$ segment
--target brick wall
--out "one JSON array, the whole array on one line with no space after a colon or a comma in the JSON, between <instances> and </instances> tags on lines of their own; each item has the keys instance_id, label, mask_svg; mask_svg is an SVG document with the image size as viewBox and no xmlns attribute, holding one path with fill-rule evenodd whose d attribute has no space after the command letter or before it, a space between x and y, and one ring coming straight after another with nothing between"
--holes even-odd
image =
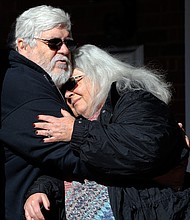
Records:
<instances>
[{"instance_id":1,"label":"brick wall","mask_svg":"<svg viewBox=\"0 0 190 220\"><path fill-rule=\"evenodd\" d=\"M185 80L184 41L184 0L161 0L157 1L145 0L137 0L137 41L138 41L144 44L145 56L145 62L146 64L154 67L163 69L163 71L167 72L167 79L173 83L174 91L173 101L171 106L178 120L184 122L185 115L184 114L185 104L184 100L185 92L184 80Z\"/></svg>"},{"instance_id":2,"label":"brick wall","mask_svg":"<svg viewBox=\"0 0 190 220\"><path fill-rule=\"evenodd\" d=\"M184 0L178 0L117 0L119 1L111 0L48 0L44 1L38 0L29 1L15 0L0 1L0 21L1 29L0 48L1 70L1 79L3 78L3 74L7 64L6 51L5 44L7 35L11 24L14 20L16 16L28 8L34 6L42 4L48 4L61 7L70 13L73 26L73 34L75 38L80 44L87 43L92 43L102 47L111 45L121 47L141 44L144 45L144 55L145 65L153 68L162 69L167 75L167 79L173 83L174 90L174 94L171 107L179 121L185 123L184 82L185 71L184 70Z\"/></svg>"}]
</instances>

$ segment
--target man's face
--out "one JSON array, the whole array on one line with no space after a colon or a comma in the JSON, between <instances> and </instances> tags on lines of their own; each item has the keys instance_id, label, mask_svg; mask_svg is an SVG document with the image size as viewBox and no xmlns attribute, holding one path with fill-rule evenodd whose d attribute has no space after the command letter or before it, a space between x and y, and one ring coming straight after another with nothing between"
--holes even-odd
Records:
<instances>
[{"instance_id":1,"label":"man's face","mask_svg":"<svg viewBox=\"0 0 190 220\"><path fill-rule=\"evenodd\" d=\"M34 47L27 46L23 55L34 62L40 66L50 75L57 86L60 87L69 77L71 73L71 62L70 64L71 55L69 50L65 44L63 43L61 47L60 48L56 50L49 48L49 46L41 40L40 39L44 39L48 40L52 39L57 38L61 39L63 41L67 38L69 37L69 32L65 29L60 27L58 28L54 28L50 30L43 32L41 36L37 40L36 38L37 45Z\"/></svg>"}]
</instances>

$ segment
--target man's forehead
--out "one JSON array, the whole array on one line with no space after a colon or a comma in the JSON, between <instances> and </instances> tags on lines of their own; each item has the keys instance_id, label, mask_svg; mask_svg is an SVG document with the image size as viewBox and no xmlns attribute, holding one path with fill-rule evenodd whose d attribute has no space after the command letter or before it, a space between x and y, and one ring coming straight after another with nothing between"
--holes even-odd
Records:
<instances>
[{"instance_id":1,"label":"man's forehead","mask_svg":"<svg viewBox=\"0 0 190 220\"><path fill-rule=\"evenodd\" d=\"M62 27L63 28L59 27L55 27L55 28L50 29L42 32L41 35L41 36L54 37L64 38L72 35L70 33L66 28Z\"/></svg>"}]
</instances>

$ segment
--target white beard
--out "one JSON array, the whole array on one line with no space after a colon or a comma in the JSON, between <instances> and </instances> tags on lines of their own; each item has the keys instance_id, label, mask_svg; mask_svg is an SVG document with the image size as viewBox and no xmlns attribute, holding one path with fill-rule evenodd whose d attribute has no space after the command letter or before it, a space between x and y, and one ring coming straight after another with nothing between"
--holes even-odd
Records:
<instances>
[{"instance_id":1,"label":"white beard","mask_svg":"<svg viewBox=\"0 0 190 220\"><path fill-rule=\"evenodd\" d=\"M71 71L71 65L69 64L67 68L67 70L64 70L63 68L63 70L60 74L56 73L57 74L53 73L48 73L51 77L53 81L58 88L61 88L64 83L68 80L71 75L72 71L71 73L72 69Z\"/></svg>"},{"instance_id":2,"label":"white beard","mask_svg":"<svg viewBox=\"0 0 190 220\"><path fill-rule=\"evenodd\" d=\"M70 60L65 56L61 55L56 55L52 60L50 64L48 66L44 67L42 66L46 72L50 75L53 81L58 88L61 88L64 83L68 80L72 73L72 68ZM60 72L58 73L54 73L52 70L55 65L56 61L60 61L61 60L66 62L66 66L65 64L59 64Z\"/></svg>"}]
</instances>

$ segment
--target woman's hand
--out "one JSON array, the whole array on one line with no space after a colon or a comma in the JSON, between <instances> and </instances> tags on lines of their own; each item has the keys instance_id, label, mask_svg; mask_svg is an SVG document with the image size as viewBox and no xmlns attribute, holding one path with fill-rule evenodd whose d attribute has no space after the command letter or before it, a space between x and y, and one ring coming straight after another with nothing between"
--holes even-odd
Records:
<instances>
[{"instance_id":1,"label":"woman's hand","mask_svg":"<svg viewBox=\"0 0 190 220\"><path fill-rule=\"evenodd\" d=\"M24 207L26 220L45 220L45 219L41 211L41 207L43 207L47 210L49 210L50 204L50 203L46 194L42 193L34 193L36 194L32 194L26 201Z\"/></svg>"},{"instance_id":2,"label":"woman's hand","mask_svg":"<svg viewBox=\"0 0 190 220\"><path fill-rule=\"evenodd\" d=\"M51 142L66 141L70 141L72 136L73 128L75 120L76 119L72 116L66 111L62 109L61 108L61 112L63 116L64 117L58 118L53 116L45 115L39 115L38 118L41 121L45 121L43 122L37 122L33 124L34 128L40 129L41 130L36 130L36 135L40 135L45 136L47 137L43 139L45 143Z\"/></svg>"},{"instance_id":3,"label":"woman's hand","mask_svg":"<svg viewBox=\"0 0 190 220\"><path fill-rule=\"evenodd\" d=\"M185 140L187 144L187 145L190 149L190 142L188 136L187 136L183 127L182 123L178 123L178 124L183 131L185 135Z\"/></svg>"}]
</instances>

